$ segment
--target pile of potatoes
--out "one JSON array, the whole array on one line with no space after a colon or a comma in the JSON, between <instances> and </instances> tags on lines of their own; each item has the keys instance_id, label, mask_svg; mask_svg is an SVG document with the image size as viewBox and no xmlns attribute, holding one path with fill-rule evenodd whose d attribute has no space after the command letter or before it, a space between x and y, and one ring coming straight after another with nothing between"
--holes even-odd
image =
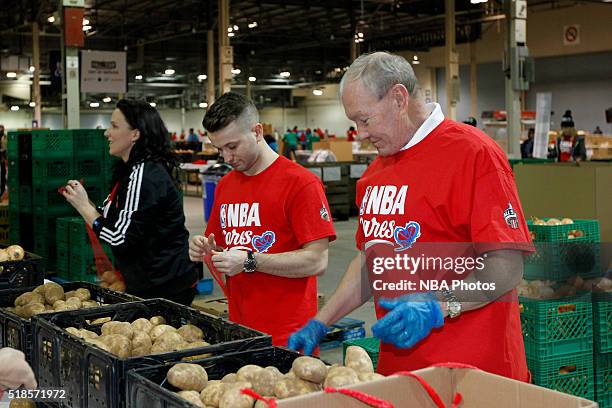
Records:
<instances>
[{"instance_id":1,"label":"pile of potatoes","mask_svg":"<svg viewBox=\"0 0 612 408\"><path fill-rule=\"evenodd\" d=\"M564 218L560 220L556 218L551 218L545 221L536 217L532 217L532 221L533 225L555 226L562 225L570 225L575 223L571 218ZM581 230L569 230L567 233L567 239L569 240L583 237L585 233ZM538 238L535 231L530 231L531 238L535 241Z\"/></svg>"},{"instance_id":2,"label":"pile of potatoes","mask_svg":"<svg viewBox=\"0 0 612 408\"><path fill-rule=\"evenodd\" d=\"M552 281L545 281L539 280L527 281L523 279L517 288L518 295L535 299L557 299L576 295L578 290L587 290L595 293L612 292L612 280L602 277L585 280L576 274L570 278L564 283L560 285Z\"/></svg>"},{"instance_id":3,"label":"pile of potatoes","mask_svg":"<svg viewBox=\"0 0 612 408\"><path fill-rule=\"evenodd\" d=\"M177 329L167 324L163 316L155 316L149 319L140 318L132 322L108 321L102 324L100 335L90 330L71 327L65 328L68 332L91 344L115 355L120 358L124 358L196 348L208 346L210 344L203 340L203 334L202 330L191 324L184 325ZM209 354L190 356L189 359L206 358ZM94 320L91 324L98 324L105 320Z\"/></svg>"},{"instance_id":4,"label":"pile of potatoes","mask_svg":"<svg viewBox=\"0 0 612 408\"><path fill-rule=\"evenodd\" d=\"M167 382L181 390L177 392L180 397L199 407L210 408L264 408L266 404L240 392L241 389L249 388L264 397L283 399L318 391L326 387L342 387L361 382L370 381L385 377L374 372L372 360L363 348L356 346L349 346L346 353L345 366L326 366L322 361L312 357L304 356L295 359L289 372L283 375L276 367L269 366L264 368L256 365L245 365L235 373L227 374L220 380L209 380L206 370L201 365L186 363L175 364L167 373Z\"/></svg>"},{"instance_id":5,"label":"pile of potatoes","mask_svg":"<svg viewBox=\"0 0 612 408\"><path fill-rule=\"evenodd\" d=\"M91 294L89 290L85 288L79 288L73 291L64 292L63 286L53 282L51 282L38 286L31 292L25 292L15 299L14 303L15 307L9 307L5 309L21 317L29 319L35 314L56 312L86 308L96 307L101 305L96 301L91 299Z\"/></svg>"}]
</instances>

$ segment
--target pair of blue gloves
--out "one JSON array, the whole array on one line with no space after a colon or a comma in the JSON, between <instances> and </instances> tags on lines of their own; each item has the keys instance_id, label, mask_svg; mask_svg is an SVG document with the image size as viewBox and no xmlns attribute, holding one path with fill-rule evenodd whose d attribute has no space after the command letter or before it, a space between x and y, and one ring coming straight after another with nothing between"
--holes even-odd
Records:
<instances>
[{"instance_id":1,"label":"pair of blue gloves","mask_svg":"<svg viewBox=\"0 0 612 408\"><path fill-rule=\"evenodd\" d=\"M372 327L372 334L386 343L390 343L399 348L409 348L424 338L428 336L432 329L442 327L444 323L444 317L439 304L433 295L429 293L416 293L392 299L383 298L379 299L379 306L390 311ZM314 350L325 336L328 330L327 326L319 320L311 319L306 325L289 337L288 347L296 351L303 350L304 355L311 355Z\"/></svg>"}]
</instances>

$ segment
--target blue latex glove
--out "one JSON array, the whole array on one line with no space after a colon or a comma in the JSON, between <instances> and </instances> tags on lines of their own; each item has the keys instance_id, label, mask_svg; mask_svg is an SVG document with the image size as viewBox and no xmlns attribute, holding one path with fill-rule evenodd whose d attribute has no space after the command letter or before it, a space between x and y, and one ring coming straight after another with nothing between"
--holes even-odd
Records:
<instances>
[{"instance_id":1,"label":"blue latex glove","mask_svg":"<svg viewBox=\"0 0 612 408\"><path fill-rule=\"evenodd\" d=\"M310 319L307 324L289 337L288 342L288 348L298 351L303 349L303 355L311 355L315 349L327 333L328 329L326 325L320 321L315 319Z\"/></svg>"},{"instance_id":2,"label":"blue latex glove","mask_svg":"<svg viewBox=\"0 0 612 408\"><path fill-rule=\"evenodd\" d=\"M385 316L372 326L372 331L373 335L379 338L384 342L392 344L397 347L402 348L410 348L419 341L428 336L432 329L442 327L444 323L444 317L440 306L433 294L427 293L416 293L392 299L384 298L379 299L379 306L390 311Z\"/></svg>"}]
</instances>

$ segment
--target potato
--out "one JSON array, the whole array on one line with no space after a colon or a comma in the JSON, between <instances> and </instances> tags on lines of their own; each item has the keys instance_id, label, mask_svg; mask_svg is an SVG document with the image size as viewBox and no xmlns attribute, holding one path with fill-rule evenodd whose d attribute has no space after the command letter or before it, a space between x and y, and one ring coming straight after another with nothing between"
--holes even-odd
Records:
<instances>
[{"instance_id":1,"label":"potato","mask_svg":"<svg viewBox=\"0 0 612 408\"><path fill-rule=\"evenodd\" d=\"M197 342L189 343L183 343L179 349L180 350L190 349L204 347L209 346L210 344L204 341L195 341ZM213 354L211 353L204 353L206 354L201 354L190 356L183 357L181 360L184 361L191 361L209 357Z\"/></svg>"},{"instance_id":2,"label":"potato","mask_svg":"<svg viewBox=\"0 0 612 408\"><path fill-rule=\"evenodd\" d=\"M190 324L186 324L188 325L184 325L178 329L178 334L180 334L185 340L189 342L193 342L198 341L203 339L203 331L199 328Z\"/></svg>"},{"instance_id":3,"label":"potato","mask_svg":"<svg viewBox=\"0 0 612 408\"><path fill-rule=\"evenodd\" d=\"M97 338L98 336L98 334L92 331L85 329L80 329L79 333L79 337L80 337L83 339Z\"/></svg>"},{"instance_id":4,"label":"potato","mask_svg":"<svg viewBox=\"0 0 612 408\"><path fill-rule=\"evenodd\" d=\"M91 299L91 294L89 290L85 288L79 288L73 291L65 292L65 298L67 299L71 297L76 297L83 302Z\"/></svg>"},{"instance_id":5,"label":"potato","mask_svg":"<svg viewBox=\"0 0 612 408\"><path fill-rule=\"evenodd\" d=\"M43 285L38 285L33 291L33 292L38 294L44 297L44 292L45 286Z\"/></svg>"},{"instance_id":6,"label":"potato","mask_svg":"<svg viewBox=\"0 0 612 408\"><path fill-rule=\"evenodd\" d=\"M254 378L258 376L263 369L262 367L255 365L246 365L240 368L237 372L237 377L238 381L246 381L252 383Z\"/></svg>"},{"instance_id":7,"label":"potato","mask_svg":"<svg viewBox=\"0 0 612 408\"><path fill-rule=\"evenodd\" d=\"M180 391L176 393L178 394L177 395L185 400L198 407L205 408L206 408L205 404L201 401L199 393L195 391Z\"/></svg>"},{"instance_id":8,"label":"potato","mask_svg":"<svg viewBox=\"0 0 612 408\"><path fill-rule=\"evenodd\" d=\"M360 382L365 382L374 381L380 379L385 378L385 376L377 373L359 373L358 376Z\"/></svg>"},{"instance_id":9,"label":"potato","mask_svg":"<svg viewBox=\"0 0 612 408\"><path fill-rule=\"evenodd\" d=\"M221 380L222 383L234 383L238 381L237 376L235 373L228 373L230 374L226 374Z\"/></svg>"},{"instance_id":10,"label":"potato","mask_svg":"<svg viewBox=\"0 0 612 408\"><path fill-rule=\"evenodd\" d=\"M98 318L93 320L91 323L93 325L103 324L108 322L112 321L112 318L110 317L105 317L101 318Z\"/></svg>"},{"instance_id":11,"label":"potato","mask_svg":"<svg viewBox=\"0 0 612 408\"><path fill-rule=\"evenodd\" d=\"M69 310L77 310L81 308L82 304L81 300L77 297L71 297L66 299L65 303Z\"/></svg>"},{"instance_id":12,"label":"potato","mask_svg":"<svg viewBox=\"0 0 612 408\"><path fill-rule=\"evenodd\" d=\"M153 327L153 325L148 319L144 318L139 318L131 323L131 324L136 333L137 332L149 333Z\"/></svg>"},{"instance_id":13,"label":"potato","mask_svg":"<svg viewBox=\"0 0 612 408\"><path fill-rule=\"evenodd\" d=\"M155 340L151 349L152 354L153 353L168 352L173 351L180 350L185 342L184 340L178 333L170 331L166 331Z\"/></svg>"},{"instance_id":14,"label":"potato","mask_svg":"<svg viewBox=\"0 0 612 408\"><path fill-rule=\"evenodd\" d=\"M357 346L349 346L346 351L345 366L354 369L358 373L373 373L374 371L373 364L371 359L367 352L361 347Z\"/></svg>"},{"instance_id":15,"label":"potato","mask_svg":"<svg viewBox=\"0 0 612 408\"><path fill-rule=\"evenodd\" d=\"M278 381L283 377L281 373L274 367L267 367L254 373L252 380L252 387L254 391L263 396L275 396L275 386Z\"/></svg>"},{"instance_id":16,"label":"potato","mask_svg":"<svg viewBox=\"0 0 612 408\"><path fill-rule=\"evenodd\" d=\"M120 334L130 339L134 336L134 331L130 323L126 322L114 321L110 321L102 325L101 331L103 335L116 334Z\"/></svg>"},{"instance_id":17,"label":"potato","mask_svg":"<svg viewBox=\"0 0 612 408\"><path fill-rule=\"evenodd\" d=\"M8 254L5 249L0 249L0 263L6 262L11 260Z\"/></svg>"},{"instance_id":18,"label":"potato","mask_svg":"<svg viewBox=\"0 0 612 408\"><path fill-rule=\"evenodd\" d=\"M33 400L29 399L11 399L9 403L8 408L36 408L37 406L35 402Z\"/></svg>"},{"instance_id":19,"label":"potato","mask_svg":"<svg viewBox=\"0 0 612 408\"><path fill-rule=\"evenodd\" d=\"M217 380L210 380L205 388L201 391L200 396L201 401L207 406L218 407L219 405L220 398L222 394L222 385L221 381Z\"/></svg>"},{"instance_id":20,"label":"potato","mask_svg":"<svg viewBox=\"0 0 612 408\"><path fill-rule=\"evenodd\" d=\"M176 333L177 329L171 326L163 324L161 324L152 328L149 334L152 340L154 343L157 339L159 337L166 332L172 332Z\"/></svg>"},{"instance_id":21,"label":"potato","mask_svg":"<svg viewBox=\"0 0 612 408\"><path fill-rule=\"evenodd\" d=\"M67 332L75 336L80 337L80 330L75 327L68 327L64 330Z\"/></svg>"},{"instance_id":22,"label":"potato","mask_svg":"<svg viewBox=\"0 0 612 408\"><path fill-rule=\"evenodd\" d=\"M276 397L282 399L300 395L302 395L320 390L320 385L312 383L296 378L294 379L285 377L276 383L274 391Z\"/></svg>"},{"instance_id":23,"label":"potato","mask_svg":"<svg viewBox=\"0 0 612 408\"><path fill-rule=\"evenodd\" d=\"M330 369L324 383L324 387L331 387L336 388L357 383L359 379L354 369L347 367L335 367Z\"/></svg>"},{"instance_id":24,"label":"potato","mask_svg":"<svg viewBox=\"0 0 612 408\"><path fill-rule=\"evenodd\" d=\"M44 305L40 303L30 303L24 306L20 306L16 308L16 314L24 318L28 319L37 314L44 313L46 310Z\"/></svg>"},{"instance_id":25,"label":"potato","mask_svg":"<svg viewBox=\"0 0 612 408\"><path fill-rule=\"evenodd\" d=\"M110 352L114 354L120 358L128 358L131 354L132 348L130 339L120 334L110 334L104 336L101 340L110 347Z\"/></svg>"},{"instance_id":26,"label":"potato","mask_svg":"<svg viewBox=\"0 0 612 408\"><path fill-rule=\"evenodd\" d=\"M256 400L252 397L241 393L241 388L235 387L224 392L220 399L219 404L219 408L252 408Z\"/></svg>"},{"instance_id":27,"label":"potato","mask_svg":"<svg viewBox=\"0 0 612 408\"><path fill-rule=\"evenodd\" d=\"M31 303L38 303L42 304L46 303L44 297L37 293L31 292L25 292L19 296L15 299L14 304L16 306L24 306Z\"/></svg>"},{"instance_id":28,"label":"potato","mask_svg":"<svg viewBox=\"0 0 612 408\"><path fill-rule=\"evenodd\" d=\"M12 245L8 247L5 250L10 260L21 260L23 259L25 255L25 251L24 250L21 246L17 245Z\"/></svg>"},{"instance_id":29,"label":"potato","mask_svg":"<svg viewBox=\"0 0 612 408\"><path fill-rule=\"evenodd\" d=\"M46 302L50 304L54 304L58 300L64 300L64 290L62 286L54 282L50 282L45 284L44 285L44 295Z\"/></svg>"},{"instance_id":30,"label":"potato","mask_svg":"<svg viewBox=\"0 0 612 408\"><path fill-rule=\"evenodd\" d=\"M53 307L56 312L69 310L68 307L68 306L64 300L57 300L57 301L53 303Z\"/></svg>"},{"instance_id":31,"label":"potato","mask_svg":"<svg viewBox=\"0 0 612 408\"><path fill-rule=\"evenodd\" d=\"M82 301L82 308L88 308L99 307L100 305L97 301L93 300L84 300L86 301Z\"/></svg>"},{"instance_id":32,"label":"potato","mask_svg":"<svg viewBox=\"0 0 612 408\"><path fill-rule=\"evenodd\" d=\"M148 334L143 332L136 332L132 339L132 356L142 356L146 355L151 354L152 342Z\"/></svg>"},{"instance_id":33,"label":"potato","mask_svg":"<svg viewBox=\"0 0 612 408\"><path fill-rule=\"evenodd\" d=\"M283 376L286 378L293 379L294 379L298 378L295 373L291 370Z\"/></svg>"},{"instance_id":34,"label":"potato","mask_svg":"<svg viewBox=\"0 0 612 408\"><path fill-rule=\"evenodd\" d=\"M166 321L164 317L160 316L155 316L149 319L152 325L155 326L162 325L166 324Z\"/></svg>"},{"instance_id":35,"label":"potato","mask_svg":"<svg viewBox=\"0 0 612 408\"><path fill-rule=\"evenodd\" d=\"M175 364L168 372L167 375L168 382L172 385L182 390L191 390L200 392L207 386L208 378L207 372L203 367L196 364L182 363Z\"/></svg>"},{"instance_id":36,"label":"potato","mask_svg":"<svg viewBox=\"0 0 612 408\"><path fill-rule=\"evenodd\" d=\"M97 338L92 338L84 339L84 341L104 350L108 352L112 352L110 347L104 342L100 339L101 337Z\"/></svg>"},{"instance_id":37,"label":"potato","mask_svg":"<svg viewBox=\"0 0 612 408\"><path fill-rule=\"evenodd\" d=\"M311 357L303 356L293 360L292 369L296 376L304 380L319 384L323 382L327 374L327 370L325 364L321 360Z\"/></svg>"}]
</instances>

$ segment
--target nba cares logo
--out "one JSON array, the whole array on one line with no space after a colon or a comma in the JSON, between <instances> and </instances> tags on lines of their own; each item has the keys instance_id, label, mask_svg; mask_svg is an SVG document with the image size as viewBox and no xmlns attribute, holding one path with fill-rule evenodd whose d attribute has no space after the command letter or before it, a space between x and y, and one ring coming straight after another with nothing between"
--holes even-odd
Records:
<instances>
[{"instance_id":1,"label":"nba cares logo","mask_svg":"<svg viewBox=\"0 0 612 408\"><path fill-rule=\"evenodd\" d=\"M252 238L252 245L255 250L260 253L265 252L274 244L275 240L275 233L272 231L267 231L261 235L257 235Z\"/></svg>"},{"instance_id":2,"label":"nba cares logo","mask_svg":"<svg viewBox=\"0 0 612 408\"><path fill-rule=\"evenodd\" d=\"M398 246L394 251L402 251L411 248L412 246L420 236L420 226L418 222L410 221L403 227L399 226L394 228L394 239Z\"/></svg>"}]
</instances>

